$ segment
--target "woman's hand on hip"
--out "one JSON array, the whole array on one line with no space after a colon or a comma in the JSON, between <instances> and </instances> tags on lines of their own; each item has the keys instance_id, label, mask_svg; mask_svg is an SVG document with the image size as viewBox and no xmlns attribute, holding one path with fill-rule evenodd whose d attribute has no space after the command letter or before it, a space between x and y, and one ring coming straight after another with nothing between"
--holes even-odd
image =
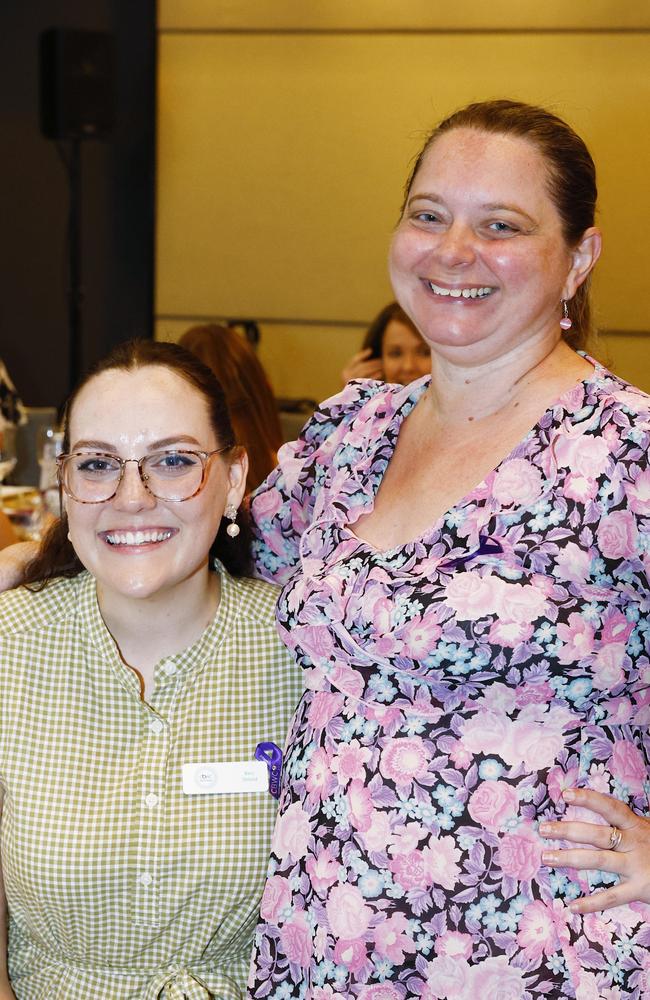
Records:
<instances>
[{"instance_id":1,"label":"woman's hand on hip","mask_svg":"<svg viewBox=\"0 0 650 1000\"><path fill-rule=\"evenodd\" d=\"M650 902L650 820L637 815L624 803L612 796L588 789L568 789L563 792L563 799L569 804L595 813L606 822L600 823L569 819L541 823L539 828L540 836L582 845L576 848L544 849L541 861L551 867L603 871L617 874L620 880L617 884L574 900L568 905L571 911L584 914L600 911L631 902Z\"/></svg>"}]
</instances>

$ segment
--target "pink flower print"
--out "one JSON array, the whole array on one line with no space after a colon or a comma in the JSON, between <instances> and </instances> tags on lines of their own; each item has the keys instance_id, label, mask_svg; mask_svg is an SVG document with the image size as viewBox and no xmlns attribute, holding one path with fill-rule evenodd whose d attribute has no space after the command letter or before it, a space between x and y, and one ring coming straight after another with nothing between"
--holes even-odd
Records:
<instances>
[{"instance_id":1,"label":"pink flower print","mask_svg":"<svg viewBox=\"0 0 650 1000\"><path fill-rule=\"evenodd\" d=\"M341 710L344 700L341 694L324 691L319 691L314 695L307 714L309 725L316 730L322 730Z\"/></svg>"},{"instance_id":2,"label":"pink flower print","mask_svg":"<svg viewBox=\"0 0 650 1000\"><path fill-rule=\"evenodd\" d=\"M552 912L544 902L538 900L526 905L522 913L517 939L518 944L526 951L526 957L535 962L539 962L543 955L549 956L557 950L558 942L556 930Z\"/></svg>"},{"instance_id":3,"label":"pink flower print","mask_svg":"<svg viewBox=\"0 0 650 1000\"><path fill-rule=\"evenodd\" d=\"M496 614L504 620L524 624L532 623L547 614L548 604L546 595L540 587L529 584L510 583L505 581L500 581L500 585L497 590Z\"/></svg>"},{"instance_id":4,"label":"pink flower print","mask_svg":"<svg viewBox=\"0 0 650 1000\"><path fill-rule=\"evenodd\" d=\"M650 470L647 469L640 472L633 483L626 483L624 488L628 499L628 506L630 510L637 514L645 516L650 515Z\"/></svg>"},{"instance_id":5,"label":"pink flower print","mask_svg":"<svg viewBox=\"0 0 650 1000\"><path fill-rule=\"evenodd\" d=\"M461 851L455 845L454 838L440 835L437 839L432 839L423 852L426 867L429 875L428 882L443 886L447 890L453 889L457 882L460 875L460 869L457 863L461 856Z\"/></svg>"},{"instance_id":6,"label":"pink flower print","mask_svg":"<svg viewBox=\"0 0 650 1000\"><path fill-rule=\"evenodd\" d=\"M556 559L555 574L559 580L563 580L580 584L584 584L590 574L591 557L588 553L573 542L568 542L560 551Z\"/></svg>"},{"instance_id":7,"label":"pink flower print","mask_svg":"<svg viewBox=\"0 0 650 1000\"><path fill-rule=\"evenodd\" d=\"M607 720L608 724L619 725L623 725L629 723L633 718L635 713L631 702L629 698L621 696L610 700L608 704L608 711Z\"/></svg>"},{"instance_id":8,"label":"pink flower print","mask_svg":"<svg viewBox=\"0 0 650 1000\"><path fill-rule=\"evenodd\" d=\"M428 832L418 823L412 822L406 824L402 827L395 830L392 842L388 849L390 855L407 854L417 849L420 841L428 837Z\"/></svg>"},{"instance_id":9,"label":"pink flower print","mask_svg":"<svg viewBox=\"0 0 650 1000\"><path fill-rule=\"evenodd\" d=\"M505 684L497 681L489 685L486 689L480 701L476 703L478 709L482 713L484 708L492 711L506 713L512 712L516 704L516 696L511 686Z\"/></svg>"},{"instance_id":10,"label":"pink flower print","mask_svg":"<svg viewBox=\"0 0 650 1000\"><path fill-rule=\"evenodd\" d=\"M390 632L393 625L392 616L392 603L386 592L386 585L382 582L370 581L364 589L363 594L359 601L359 609L362 621L372 625L374 633L381 634Z\"/></svg>"},{"instance_id":11,"label":"pink flower print","mask_svg":"<svg viewBox=\"0 0 650 1000\"><path fill-rule=\"evenodd\" d=\"M551 768L548 775L547 784L550 797L555 805L562 801L562 793L565 789L575 787L578 780L578 768L574 766L565 772L563 768L559 766Z\"/></svg>"},{"instance_id":12,"label":"pink flower print","mask_svg":"<svg viewBox=\"0 0 650 1000\"><path fill-rule=\"evenodd\" d=\"M361 991L359 995L359 1000L404 1000L403 994L389 983L386 982L381 984L372 986L365 986ZM342 995L338 994L339 998Z\"/></svg>"},{"instance_id":13,"label":"pink flower print","mask_svg":"<svg viewBox=\"0 0 650 1000\"><path fill-rule=\"evenodd\" d=\"M473 939L471 935L466 934L455 931L447 931L436 938L434 948L437 955L442 956L446 956L456 959L470 960L473 949Z\"/></svg>"},{"instance_id":14,"label":"pink flower print","mask_svg":"<svg viewBox=\"0 0 650 1000\"><path fill-rule=\"evenodd\" d=\"M576 990L576 1000L603 1000L601 992L599 988L597 979L595 974L582 969L580 973L580 980Z\"/></svg>"},{"instance_id":15,"label":"pink flower print","mask_svg":"<svg viewBox=\"0 0 650 1000\"><path fill-rule=\"evenodd\" d=\"M342 664L338 664L328 672L328 678L333 686L353 698L358 699L362 695L364 688L364 681L360 674L352 668Z\"/></svg>"},{"instance_id":16,"label":"pink flower print","mask_svg":"<svg viewBox=\"0 0 650 1000\"><path fill-rule=\"evenodd\" d=\"M646 777L646 768L644 759L638 748L633 744L625 740L617 740L614 744L610 759L610 767L614 777L627 787L633 795L643 792L644 784Z\"/></svg>"},{"instance_id":17,"label":"pink flower print","mask_svg":"<svg viewBox=\"0 0 650 1000\"><path fill-rule=\"evenodd\" d=\"M515 692L516 706L522 708L531 704L545 704L551 701L554 696L554 690L548 682L543 682L527 682L518 687Z\"/></svg>"},{"instance_id":18,"label":"pink flower print","mask_svg":"<svg viewBox=\"0 0 650 1000\"><path fill-rule=\"evenodd\" d=\"M307 769L306 784L306 788L310 796L321 800L327 796L333 785L333 781L330 766L329 758L327 752L324 748L319 748L312 756Z\"/></svg>"},{"instance_id":19,"label":"pink flower print","mask_svg":"<svg viewBox=\"0 0 650 1000\"><path fill-rule=\"evenodd\" d=\"M515 622L498 620L492 623L489 633L489 641L494 644L513 649L519 646L530 639L533 633L534 629L533 625L525 622Z\"/></svg>"},{"instance_id":20,"label":"pink flower print","mask_svg":"<svg viewBox=\"0 0 650 1000\"><path fill-rule=\"evenodd\" d=\"M591 941L597 943L606 948L612 947L612 940L611 933L608 929L607 925L601 914L593 913L583 915L583 927L586 937Z\"/></svg>"},{"instance_id":21,"label":"pink flower print","mask_svg":"<svg viewBox=\"0 0 650 1000\"><path fill-rule=\"evenodd\" d=\"M539 722L529 721L521 717L512 725L511 740L507 748L503 748L502 755L504 760L513 765L522 764L527 772L532 773L552 766L557 759L564 745L564 739L561 727L555 727L550 721L550 717Z\"/></svg>"},{"instance_id":22,"label":"pink flower print","mask_svg":"<svg viewBox=\"0 0 650 1000\"><path fill-rule=\"evenodd\" d=\"M638 533L635 519L631 511L621 510L612 513L601 519L597 532L597 539L602 555L607 558L616 559L627 559L636 555Z\"/></svg>"},{"instance_id":23,"label":"pink flower print","mask_svg":"<svg viewBox=\"0 0 650 1000\"><path fill-rule=\"evenodd\" d=\"M425 991L422 995L422 1000L466 1000L475 995L470 994L470 966L463 958L446 955L442 955L435 958L428 963L426 984ZM483 994L486 1000L489 995Z\"/></svg>"},{"instance_id":24,"label":"pink flower print","mask_svg":"<svg viewBox=\"0 0 650 1000\"><path fill-rule=\"evenodd\" d=\"M391 834L390 820L388 814L382 811L372 809L369 818L369 824L366 829L362 832L362 839L367 850L373 852L381 852L385 850Z\"/></svg>"},{"instance_id":25,"label":"pink flower print","mask_svg":"<svg viewBox=\"0 0 650 1000\"><path fill-rule=\"evenodd\" d=\"M423 777L427 772L428 764L430 755L423 740L418 736L388 739L381 753L379 768L383 776L401 786L408 784Z\"/></svg>"},{"instance_id":26,"label":"pink flower print","mask_svg":"<svg viewBox=\"0 0 650 1000\"><path fill-rule=\"evenodd\" d=\"M296 626L293 631L293 638L296 644L314 661L329 659L334 649L334 640L326 625L307 625L303 626Z\"/></svg>"},{"instance_id":27,"label":"pink flower print","mask_svg":"<svg viewBox=\"0 0 650 1000\"><path fill-rule=\"evenodd\" d=\"M487 616L495 611L496 601L496 588L493 580L489 577L481 577L478 572L470 571L464 573L459 573L451 577L445 588L445 601L454 611L458 620L474 620Z\"/></svg>"},{"instance_id":28,"label":"pink flower print","mask_svg":"<svg viewBox=\"0 0 650 1000\"><path fill-rule=\"evenodd\" d=\"M518 796L516 790L505 781L488 779L479 783L470 797L468 804L468 811L474 821L489 830L494 831L499 830L507 820L515 816L518 810Z\"/></svg>"},{"instance_id":29,"label":"pink flower print","mask_svg":"<svg viewBox=\"0 0 650 1000\"><path fill-rule=\"evenodd\" d=\"M620 611L614 609L605 617L601 631L600 637L601 643L621 643L625 646L634 628L634 623L629 621Z\"/></svg>"},{"instance_id":30,"label":"pink flower print","mask_svg":"<svg viewBox=\"0 0 650 1000\"><path fill-rule=\"evenodd\" d=\"M595 631L591 624L578 613L570 613L568 624L559 623L557 627L557 634L562 643L558 658L561 664L572 664L588 656L593 651Z\"/></svg>"},{"instance_id":31,"label":"pink flower print","mask_svg":"<svg viewBox=\"0 0 650 1000\"><path fill-rule=\"evenodd\" d=\"M280 939L283 951L290 963L294 963L304 969L309 968L311 957L311 933L304 911L299 911L288 921L284 923L280 931Z\"/></svg>"},{"instance_id":32,"label":"pink flower print","mask_svg":"<svg viewBox=\"0 0 650 1000\"><path fill-rule=\"evenodd\" d=\"M402 964L406 953L412 954L416 952L416 946L414 940L408 932L408 921L404 913L397 913L380 923L374 930L375 948L379 955L387 958L392 964Z\"/></svg>"},{"instance_id":33,"label":"pink flower print","mask_svg":"<svg viewBox=\"0 0 650 1000\"><path fill-rule=\"evenodd\" d=\"M577 436L560 436L556 439L554 450L557 462L560 467L566 467L588 479L596 480L606 470L610 454L609 444L601 437L581 434Z\"/></svg>"},{"instance_id":34,"label":"pink flower print","mask_svg":"<svg viewBox=\"0 0 650 1000\"><path fill-rule=\"evenodd\" d=\"M366 775L365 766L371 758L371 751L367 748L361 746L359 740L355 739L348 744L339 743L339 752L331 760L331 770L338 775L339 785L344 786L352 779L364 780Z\"/></svg>"},{"instance_id":35,"label":"pink flower print","mask_svg":"<svg viewBox=\"0 0 650 1000\"><path fill-rule=\"evenodd\" d=\"M539 837L530 827L524 825L512 833L506 833L501 840L497 852L497 861L504 875L522 881L530 881L538 872L541 862L541 855L542 845Z\"/></svg>"},{"instance_id":36,"label":"pink flower print","mask_svg":"<svg viewBox=\"0 0 650 1000\"><path fill-rule=\"evenodd\" d=\"M589 772L589 776L588 787L593 790L601 792L605 794L610 794L610 773L609 768L602 763L592 763ZM570 785L566 787L575 787L577 781L577 777L574 781L573 786Z\"/></svg>"},{"instance_id":37,"label":"pink flower print","mask_svg":"<svg viewBox=\"0 0 650 1000\"><path fill-rule=\"evenodd\" d=\"M306 863L306 868L315 891L319 895L324 896L332 885L338 880L338 874L340 866L340 861L332 857L329 846L321 851L318 856L310 855Z\"/></svg>"},{"instance_id":38,"label":"pink flower print","mask_svg":"<svg viewBox=\"0 0 650 1000\"><path fill-rule=\"evenodd\" d=\"M395 881L405 889L426 888L432 885L432 876L430 868L422 852L417 850L404 854L400 854L391 859L388 866L393 875Z\"/></svg>"},{"instance_id":39,"label":"pink flower print","mask_svg":"<svg viewBox=\"0 0 650 1000\"><path fill-rule=\"evenodd\" d=\"M347 941L354 940L364 934L367 930L373 913L370 907L366 906L362 895L358 888L349 884L335 885L330 891L326 907L327 918L332 932L336 937Z\"/></svg>"},{"instance_id":40,"label":"pink flower print","mask_svg":"<svg viewBox=\"0 0 650 1000\"><path fill-rule=\"evenodd\" d=\"M623 667L626 661L626 646L622 643L609 643L600 647L595 656L592 671L593 685L599 690L607 691L615 688L624 680L625 676Z\"/></svg>"},{"instance_id":41,"label":"pink flower print","mask_svg":"<svg viewBox=\"0 0 650 1000\"><path fill-rule=\"evenodd\" d=\"M492 487L492 494L497 501L504 506L515 504L520 506L534 503L541 494L543 481L540 471L526 459L515 458L503 463L494 476Z\"/></svg>"},{"instance_id":42,"label":"pink flower print","mask_svg":"<svg viewBox=\"0 0 650 1000\"><path fill-rule=\"evenodd\" d=\"M512 723L504 714L488 710L478 712L464 722L461 733L462 747L474 754L498 752L507 740Z\"/></svg>"},{"instance_id":43,"label":"pink flower print","mask_svg":"<svg viewBox=\"0 0 650 1000\"><path fill-rule=\"evenodd\" d=\"M398 631L397 637L402 647L402 654L417 660L425 658L434 650L437 641L442 633L442 629L440 625L426 618L417 617L412 619Z\"/></svg>"},{"instance_id":44,"label":"pink flower print","mask_svg":"<svg viewBox=\"0 0 650 1000\"><path fill-rule=\"evenodd\" d=\"M279 511L282 501L281 491L274 487L256 495L252 502L251 508L254 512L256 522L262 521L266 518L271 518Z\"/></svg>"},{"instance_id":45,"label":"pink flower print","mask_svg":"<svg viewBox=\"0 0 650 1000\"><path fill-rule=\"evenodd\" d=\"M275 922L282 911L289 907L292 896L288 881L285 877L278 875L273 875L267 879L264 889L260 907L262 919Z\"/></svg>"},{"instance_id":46,"label":"pink flower print","mask_svg":"<svg viewBox=\"0 0 650 1000\"><path fill-rule=\"evenodd\" d=\"M566 497L582 503L586 503L594 499L598 491L598 484L596 480L588 478L577 474L571 473L565 478L563 491Z\"/></svg>"},{"instance_id":47,"label":"pink flower print","mask_svg":"<svg viewBox=\"0 0 650 1000\"><path fill-rule=\"evenodd\" d=\"M294 862L305 856L311 836L311 828L308 814L304 812L300 803L296 802L289 806L286 812L278 817L275 828L273 839L273 850L279 859L283 861L290 857Z\"/></svg>"},{"instance_id":48,"label":"pink flower print","mask_svg":"<svg viewBox=\"0 0 650 1000\"><path fill-rule=\"evenodd\" d=\"M334 992L333 988L330 985L322 987L314 987L313 989L312 996L313 1000L340 1000L340 994Z\"/></svg>"},{"instance_id":49,"label":"pink flower print","mask_svg":"<svg viewBox=\"0 0 650 1000\"><path fill-rule=\"evenodd\" d=\"M356 830L363 832L369 828L374 811L371 798L371 794L362 781L357 780L353 780L350 785L347 794L347 799L349 810L349 816L351 823Z\"/></svg>"},{"instance_id":50,"label":"pink flower print","mask_svg":"<svg viewBox=\"0 0 650 1000\"><path fill-rule=\"evenodd\" d=\"M363 967L367 960L367 951L366 944L362 939L348 940L339 939L336 944L334 950L334 959L337 964L344 966L348 969L351 974L356 975ZM340 999L340 993L337 997Z\"/></svg>"},{"instance_id":51,"label":"pink flower print","mask_svg":"<svg viewBox=\"0 0 650 1000\"><path fill-rule=\"evenodd\" d=\"M492 998L500 1000L523 1000L526 988L523 970L511 965L507 957L503 955L496 957L488 958L471 967L469 989L466 995L468 1000L478 998Z\"/></svg>"},{"instance_id":52,"label":"pink flower print","mask_svg":"<svg viewBox=\"0 0 650 1000\"><path fill-rule=\"evenodd\" d=\"M463 741L455 740L450 752L450 758L456 767L462 769L466 769L470 765L472 758L472 754L468 748L461 742Z\"/></svg>"}]
</instances>

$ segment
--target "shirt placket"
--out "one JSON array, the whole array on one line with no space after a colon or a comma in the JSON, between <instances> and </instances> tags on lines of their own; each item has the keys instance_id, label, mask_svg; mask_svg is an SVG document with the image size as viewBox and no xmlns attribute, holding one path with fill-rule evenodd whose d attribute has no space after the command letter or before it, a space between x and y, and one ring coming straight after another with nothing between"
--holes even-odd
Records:
<instances>
[{"instance_id":1,"label":"shirt placket","mask_svg":"<svg viewBox=\"0 0 650 1000\"><path fill-rule=\"evenodd\" d=\"M179 688L179 668L173 657L158 663L154 702L154 706L143 703L142 712L143 738L142 737L139 816L139 829L134 899L134 924L138 926L157 927L161 921L160 866L167 793L166 782L167 768L172 741L171 710Z\"/></svg>"}]
</instances>

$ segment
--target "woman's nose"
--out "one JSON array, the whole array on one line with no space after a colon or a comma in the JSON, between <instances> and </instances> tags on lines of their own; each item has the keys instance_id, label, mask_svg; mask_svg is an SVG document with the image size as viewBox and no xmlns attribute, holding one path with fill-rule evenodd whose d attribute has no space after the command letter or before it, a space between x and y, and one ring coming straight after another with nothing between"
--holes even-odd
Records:
<instances>
[{"instance_id":1,"label":"woman's nose","mask_svg":"<svg viewBox=\"0 0 650 1000\"><path fill-rule=\"evenodd\" d=\"M475 259L476 255L474 234L469 227L461 223L452 223L440 237L437 247L438 256L449 266L453 266L472 263Z\"/></svg>"},{"instance_id":2,"label":"woman's nose","mask_svg":"<svg viewBox=\"0 0 650 1000\"><path fill-rule=\"evenodd\" d=\"M112 503L119 508L142 509L154 507L156 503L156 499L145 486L140 475L139 467L136 461L126 461L124 471L115 496Z\"/></svg>"}]
</instances>

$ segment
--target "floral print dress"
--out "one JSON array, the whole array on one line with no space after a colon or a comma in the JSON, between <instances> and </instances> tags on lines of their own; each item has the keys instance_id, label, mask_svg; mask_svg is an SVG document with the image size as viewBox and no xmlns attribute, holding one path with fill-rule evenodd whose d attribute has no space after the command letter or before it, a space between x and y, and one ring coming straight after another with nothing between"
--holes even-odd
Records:
<instances>
[{"instance_id":1,"label":"floral print dress","mask_svg":"<svg viewBox=\"0 0 650 1000\"><path fill-rule=\"evenodd\" d=\"M281 449L279 467L259 490L253 502L259 573L284 585L278 607L279 630L305 670L307 690L296 713L286 755L283 791L249 987L251 997L380 1000L536 1000L540 997L619 1000L650 996L650 908L638 903L583 917L568 910L570 900L615 881L614 875L548 868L541 863L540 821L579 814L562 803L562 788L578 785L614 795L642 814L648 810L650 735L650 468L650 398L594 363L594 375L565 393L489 476L418 539L383 553L354 535L354 521L370 511L403 421L427 387L428 377L405 387L355 381L317 410L298 441Z\"/></svg>"}]
</instances>

